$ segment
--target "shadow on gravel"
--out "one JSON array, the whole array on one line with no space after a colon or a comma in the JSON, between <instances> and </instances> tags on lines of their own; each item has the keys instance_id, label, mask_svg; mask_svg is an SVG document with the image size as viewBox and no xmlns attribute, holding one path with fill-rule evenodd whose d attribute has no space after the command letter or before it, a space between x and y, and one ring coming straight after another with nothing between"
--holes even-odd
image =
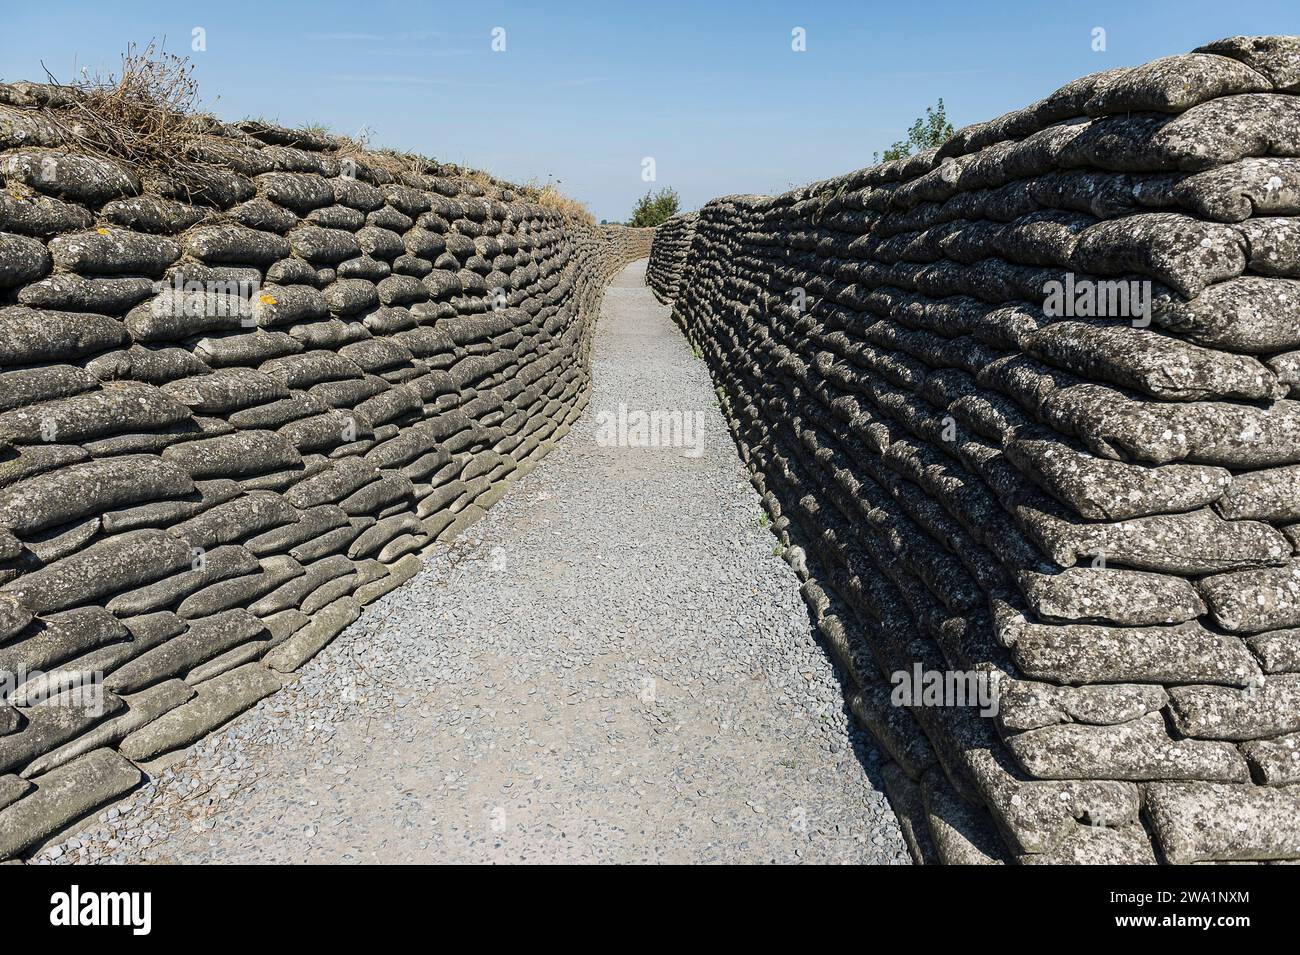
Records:
<instances>
[{"instance_id":1,"label":"shadow on gravel","mask_svg":"<svg viewBox=\"0 0 1300 955\"><path fill-rule=\"evenodd\" d=\"M815 642L831 665L839 688L839 702L849 728L849 741L855 757L873 788L888 800L881 770L885 757L867 730L861 727L851 709L849 701L858 688L840 662L833 648L824 637L805 601L809 632ZM785 528L792 544L801 548L806 556L814 551L796 523L792 522ZM749 473L750 469L741 456L729 424L725 429L732 450L744 470ZM676 321L670 321L671 327L692 347L688 336ZM854 616L846 610L843 616L856 623ZM811 574L811 579L818 582L822 579L818 574ZM816 565L810 556L807 560L810 568ZM828 584L823 588L831 592ZM708 376L713 381L711 369Z\"/></svg>"}]
</instances>

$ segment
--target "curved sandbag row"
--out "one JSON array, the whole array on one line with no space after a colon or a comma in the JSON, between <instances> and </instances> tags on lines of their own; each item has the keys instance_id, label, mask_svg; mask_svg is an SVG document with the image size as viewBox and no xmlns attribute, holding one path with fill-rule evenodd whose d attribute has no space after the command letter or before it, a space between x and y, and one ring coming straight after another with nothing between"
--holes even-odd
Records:
<instances>
[{"instance_id":1,"label":"curved sandbag row","mask_svg":"<svg viewBox=\"0 0 1300 955\"><path fill-rule=\"evenodd\" d=\"M851 705L890 758L883 777L917 859L953 862L1176 862L1300 859L1300 332L1300 38L1238 36L1150 64L1083 77L1022 110L961 130L943 147L773 197L731 196L701 209L680 279L670 277L683 229L661 227L652 255L679 322L711 367L738 442L823 632L857 687ZM952 681L930 697L920 691L931 673Z\"/></svg>"},{"instance_id":2,"label":"curved sandbag row","mask_svg":"<svg viewBox=\"0 0 1300 955\"><path fill-rule=\"evenodd\" d=\"M699 213L693 212L673 216L657 227L646 272L646 283L661 303L670 304L676 300L680 290L682 276L694 230Z\"/></svg>"},{"instance_id":3,"label":"curved sandbag row","mask_svg":"<svg viewBox=\"0 0 1300 955\"><path fill-rule=\"evenodd\" d=\"M56 122L61 90L20 84L0 87L0 675L0 858L9 857L139 781L137 765L191 742L268 694L379 597L418 573L421 549L465 529L566 432L587 401L591 334L608 277L648 251L650 230L587 226L525 199L514 187L450 167L359 152L326 136L253 122L211 126L208 143L221 161L204 172L202 188L71 147Z\"/></svg>"}]
</instances>

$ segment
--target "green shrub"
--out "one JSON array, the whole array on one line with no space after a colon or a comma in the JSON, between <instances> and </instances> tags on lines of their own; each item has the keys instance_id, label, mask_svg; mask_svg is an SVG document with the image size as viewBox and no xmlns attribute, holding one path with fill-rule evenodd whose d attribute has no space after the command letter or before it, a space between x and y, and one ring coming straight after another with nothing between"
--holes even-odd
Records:
<instances>
[{"instance_id":1,"label":"green shrub","mask_svg":"<svg viewBox=\"0 0 1300 955\"><path fill-rule=\"evenodd\" d=\"M679 197L675 190L666 186L657 193L649 192L639 200L628 223L632 227L656 227L679 212Z\"/></svg>"},{"instance_id":2,"label":"green shrub","mask_svg":"<svg viewBox=\"0 0 1300 955\"><path fill-rule=\"evenodd\" d=\"M954 128L947 120L943 98L939 98L936 107L927 107L924 117L917 119L909 130L906 139L897 141L882 154L874 153L874 162L888 162L906 157L916 152L941 145L953 136Z\"/></svg>"}]
</instances>

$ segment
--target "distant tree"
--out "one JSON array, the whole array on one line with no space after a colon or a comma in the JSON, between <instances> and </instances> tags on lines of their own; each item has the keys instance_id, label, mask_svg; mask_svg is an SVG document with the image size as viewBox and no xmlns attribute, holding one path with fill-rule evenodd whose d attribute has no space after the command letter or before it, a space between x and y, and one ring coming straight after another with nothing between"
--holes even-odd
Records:
<instances>
[{"instance_id":1,"label":"distant tree","mask_svg":"<svg viewBox=\"0 0 1300 955\"><path fill-rule=\"evenodd\" d=\"M652 227L657 226L669 218L678 213L680 205L678 194L671 187L665 187L657 193L649 192L637 202L628 225L635 227Z\"/></svg>"},{"instance_id":2,"label":"distant tree","mask_svg":"<svg viewBox=\"0 0 1300 955\"><path fill-rule=\"evenodd\" d=\"M878 152L874 154L874 162L888 162L906 157L920 151L941 145L954 135L954 127L947 121L944 100L939 98L935 107L927 107L924 117L918 118L910 128L906 139L897 141L882 154Z\"/></svg>"}]
</instances>

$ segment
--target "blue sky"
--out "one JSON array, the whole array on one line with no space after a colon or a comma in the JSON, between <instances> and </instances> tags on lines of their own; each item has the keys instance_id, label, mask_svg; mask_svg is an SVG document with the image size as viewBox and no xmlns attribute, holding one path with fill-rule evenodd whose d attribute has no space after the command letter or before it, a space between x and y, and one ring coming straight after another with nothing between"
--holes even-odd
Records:
<instances>
[{"instance_id":1,"label":"blue sky","mask_svg":"<svg viewBox=\"0 0 1300 955\"><path fill-rule=\"evenodd\" d=\"M696 3L661 0L518 4L485 2L423 3L377 0L195 3L9 0L0 34L0 79L40 79L42 62L62 80L83 67L114 67L128 42L166 37L169 51L193 55L204 103L229 120L256 114L291 125L319 122L351 135L368 126L374 143L478 166L515 181L558 179L562 190L586 202L598 218L623 219L646 188L641 160L653 156L658 186L674 186L690 209L719 194L770 193L867 165L941 95L956 126L987 119L1030 102L1080 74L1189 50L1214 38L1241 33L1300 33L1300 4L1293 2L1084 2ZM1092 28L1106 29L1106 52L1092 51ZM791 50L791 30L806 30L806 52ZM505 28L505 52L491 50L493 28ZM190 51L194 28L205 31L206 51Z\"/></svg>"}]
</instances>

